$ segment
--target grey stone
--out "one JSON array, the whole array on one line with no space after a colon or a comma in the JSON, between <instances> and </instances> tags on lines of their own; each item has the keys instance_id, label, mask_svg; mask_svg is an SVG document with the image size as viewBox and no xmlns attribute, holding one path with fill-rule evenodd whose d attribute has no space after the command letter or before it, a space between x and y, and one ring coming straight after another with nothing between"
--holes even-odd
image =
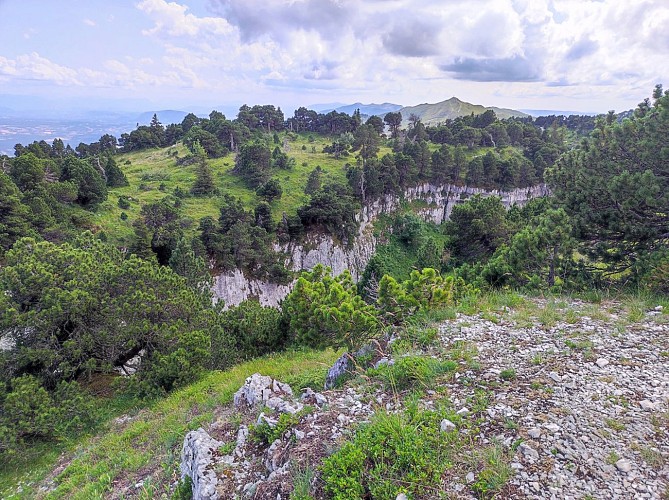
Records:
<instances>
[{"instance_id":1,"label":"grey stone","mask_svg":"<svg viewBox=\"0 0 669 500\"><path fill-rule=\"evenodd\" d=\"M308 387L304 389L303 393L300 398L301 401L307 403L311 404L315 404L319 406L322 406L328 403L327 397L320 393L314 391Z\"/></svg>"},{"instance_id":2,"label":"grey stone","mask_svg":"<svg viewBox=\"0 0 669 500\"><path fill-rule=\"evenodd\" d=\"M245 444L249 434L249 428L245 425L240 425L238 430L236 444L236 448L235 453L241 455L241 449Z\"/></svg>"},{"instance_id":3,"label":"grey stone","mask_svg":"<svg viewBox=\"0 0 669 500\"><path fill-rule=\"evenodd\" d=\"M283 444L281 439L276 439L270 446L267 450L266 453L265 465L269 474L279 469L283 464L284 455Z\"/></svg>"},{"instance_id":4,"label":"grey stone","mask_svg":"<svg viewBox=\"0 0 669 500\"><path fill-rule=\"evenodd\" d=\"M523 456L532 461L538 461L539 457L539 453L526 443L521 443L518 449L520 450L523 455Z\"/></svg>"},{"instance_id":5,"label":"grey stone","mask_svg":"<svg viewBox=\"0 0 669 500\"><path fill-rule=\"evenodd\" d=\"M264 414L266 413L262 412L261 412L258 417L256 421L257 425L265 423L266 424L271 428L275 428L278 424L278 420L270 417Z\"/></svg>"},{"instance_id":6,"label":"grey stone","mask_svg":"<svg viewBox=\"0 0 669 500\"><path fill-rule=\"evenodd\" d=\"M251 407L263 403L268 399L271 392L267 390L272 385L272 378L268 376L263 376L258 372L247 378L244 384L234 395L234 404L237 409L244 405Z\"/></svg>"},{"instance_id":7,"label":"grey stone","mask_svg":"<svg viewBox=\"0 0 669 500\"><path fill-rule=\"evenodd\" d=\"M280 413L288 413L293 414L299 411L303 408L302 404L294 400L292 390L289 385L273 379L270 377L256 373L247 378L244 384L234 395L234 406L239 409L243 407L254 407L263 404L269 408Z\"/></svg>"},{"instance_id":8,"label":"grey stone","mask_svg":"<svg viewBox=\"0 0 669 500\"><path fill-rule=\"evenodd\" d=\"M303 409L303 405L298 402L288 402L282 397L275 396L268 399L266 403L267 407L281 413L295 414L296 413Z\"/></svg>"},{"instance_id":9,"label":"grey stone","mask_svg":"<svg viewBox=\"0 0 669 500\"><path fill-rule=\"evenodd\" d=\"M374 365L374 368L377 369L382 366L387 365L389 365L391 360L387 357L383 357L377 361Z\"/></svg>"},{"instance_id":10,"label":"grey stone","mask_svg":"<svg viewBox=\"0 0 669 500\"><path fill-rule=\"evenodd\" d=\"M469 483L473 483L475 479L475 476L473 472L469 472L466 476L466 481L469 485Z\"/></svg>"},{"instance_id":11,"label":"grey stone","mask_svg":"<svg viewBox=\"0 0 669 500\"><path fill-rule=\"evenodd\" d=\"M598 367L603 368L609 364L609 363L608 359L604 358L601 358L597 359L595 363L596 363Z\"/></svg>"},{"instance_id":12,"label":"grey stone","mask_svg":"<svg viewBox=\"0 0 669 500\"><path fill-rule=\"evenodd\" d=\"M615 464L616 467L619 471L624 472L630 472L632 469L632 463L627 459L619 459Z\"/></svg>"},{"instance_id":13,"label":"grey stone","mask_svg":"<svg viewBox=\"0 0 669 500\"><path fill-rule=\"evenodd\" d=\"M440 424L440 430L443 432L448 432L452 431L456 429L456 425L454 423L447 419L443 419Z\"/></svg>"},{"instance_id":14,"label":"grey stone","mask_svg":"<svg viewBox=\"0 0 669 500\"><path fill-rule=\"evenodd\" d=\"M348 374L349 370L350 360L350 356L348 353L344 353L333 365L329 370L327 374L324 387L326 390L334 388L340 380Z\"/></svg>"},{"instance_id":15,"label":"grey stone","mask_svg":"<svg viewBox=\"0 0 669 500\"><path fill-rule=\"evenodd\" d=\"M643 410L648 410L646 411L655 410L656 408L656 404L648 400L643 400L639 402L639 404Z\"/></svg>"},{"instance_id":16,"label":"grey stone","mask_svg":"<svg viewBox=\"0 0 669 500\"><path fill-rule=\"evenodd\" d=\"M542 426L551 432L554 433L558 432L560 430L560 426L554 423L547 423Z\"/></svg>"},{"instance_id":17,"label":"grey stone","mask_svg":"<svg viewBox=\"0 0 669 500\"><path fill-rule=\"evenodd\" d=\"M530 437L534 439L536 439L540 438L541 434L541 429L534 427L536 428L529 429L527 432Z\"/></svg>"}]
</instances>

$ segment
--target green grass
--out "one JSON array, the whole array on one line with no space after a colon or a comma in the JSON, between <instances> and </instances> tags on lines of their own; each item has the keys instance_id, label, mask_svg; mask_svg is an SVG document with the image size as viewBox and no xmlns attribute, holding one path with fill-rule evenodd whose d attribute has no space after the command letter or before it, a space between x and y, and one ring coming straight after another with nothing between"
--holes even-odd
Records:
<instances>
[{"instance_id":1,"label":"green grass","mask_svg":"<svg viewBox=\"0 0 669 500\"><path fill-rule=\"evenodd\" d=\"M378 377L390 389L394 391L399 391L411 388L425 389L433 386L436 378L440 375L447 373L454 372L457 368L457 363L451 360L439 360L421 355L416 356L403 356L395 360L394 364L383 365L377 368L371 368L367 370L367 374L373 377Z\"/></svg>"},{"instance_id":2,"label":"green grass","mask_svg":"<svg viewBox=\"0 0 669 500\"><path fill-rule=\"evenodd\" d=\"M267 356L241 364L223 372L211 372L198 382L174 393L138 414L132 422L117 429L111 428L97 437L83 442L73 451L67 450L74 457L55 479L57 487L46 498L96 499L112 491L115 482L125 480L133 484L145 480L145 498L152 498L167 492L177 470L182 441L186 433L212 421L214 409L231 401L234 393L252 373L257 372L284 380L290 380L317 369L325 372L337 357L338 353L329 351L295 351ZM5 474L3 469L0 482L4 487L0 492L1 498L32 498L37 496L38 481L52 469L58 457L57 452L36 456L32 462L23 464L25 473ZM21 482L23 489L21 493L8 486L9 480L14 487Z\"/></svg>"},{"instance_id":3,"label":"green grass","mask_svg":"<svg viewBox=\"0 0 669 500\"><path fill-rule=\"evenodd\" d=\"M0 462L0 498L9 498L18 485L30 491L31 485L41 480L51 471L61 455L72 453L78 445L93 437L94 433L102 427L113 418L123 413L130 413L136 410L137 403L136 399L124 395L120 395L113 398L107 399L102 398L97 401L97 426L91 430L93 434L88 434L75 438L49 442L37 441L21 448L20 452L8 459Z\"/></svg>"},{"instance_id":4,"label":"green grass","mask_svg":"<svg viewBox=\"0 0 669 500\"><path fill-rule=\"evenodd\" d=\"M179 187L187 194L195 180L196 165L180 166L176 164L175 153L182 158L188 154L187 149L180 143L175 146L120 154L116 158L117 163L128 179L130 186L110 189L108 198L90 218L93 228L105 231L111 243L127 247L133 234L132 222L138 218L143 205L158 201ZM284 212L289 215L296 214L297 208L307 203L310 197L303 192L308 176L317 165L323 170L322 183L335 180L346 183L346 163L356 164L356 153L338 158L323 152L323 148L331 144L332 138L310 133L292 134L296 139L287 141L286 154L295 160L295 166L289 170L273 169L272 176L278 179L284 192L281 199L271 202L274 221L279 221ZM208 160L219 192L240 198L247 209L252 210L261 199L236 176L231 173L235 163L235 154L230 154L222 158ZM206 197L188 197L183 200L182 214L191 220L189 231L194 234L200 218L207 216L218 217L220 206L220 196ZM117 204L119 196L128 196L132 201L129 209L120 209ZM467 152L468 159L484 154L492 148L478 148ZM505 148L501 157L507 157L519 153L513 148ZM377 157L393 152L387 145L382 145ZM126 212L127 220L121 220L121 212ZM280 135L283 144L284 133Z\"/></svg>"},{"instance_id":5,"label":"green grass","mask_svg":"<svg viewBox=\"0 0 669 500\"><path fill-rule=\"evenodd\" d=\"M294 469L292 474L293 490L290 495L290 500L313 500L313 496L311 494L312 484L316 475L316 470L308 464L304 466L298 466Z\"/></svg>"},{"instance_id":6,"label":"green grass","mask_svg":"<svg viewBox=\"0 0 669 500\"><path fill-rule=\"evenodd\" d=\"M517 312L523 310L532 305L532 303L528 301L516 291L512 290L493 290L488 292L473 295L464 298L458 308L460 312L469 315L480 313L488 314L495 313L504 313L512 309Z\"/></svg>"},{"instance_id":7,"label":"green grass","mask_svg":"<svg viewBox=\"0 0 669 500\"><path fill-rule=\"evenodd\" d=\"M506 451L501 444L495 443L485 448L478 452L478 458L484 464L472 488L484 498L492 496L499 492L510 479L513 475L513 470L509 465L511 453Z\"/></svg>"},{"instance_id":8,"label":"green grass","mask_svg":"<svg viewBox=\"0 0 669 500\"><path fill-rule=\"evenodd\" d=\"M607 427L611 428L613 430L618 432L624 430L626 426L625 425L624 423L612 418L606 418L604 421Z\"/></svg>"}]
</instances>

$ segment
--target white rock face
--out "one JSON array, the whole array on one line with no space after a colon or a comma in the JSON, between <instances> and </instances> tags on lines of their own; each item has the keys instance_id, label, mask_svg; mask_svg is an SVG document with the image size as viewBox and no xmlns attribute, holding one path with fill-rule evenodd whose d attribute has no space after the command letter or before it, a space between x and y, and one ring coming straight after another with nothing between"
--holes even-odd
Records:
<instances>
[{"instance_id":1,"label":"white rock face","mask_svg":"<svg viewBox=\"0 0 669 500\"><path fill-rule=\"evenodd\" d=\"M290 244L275 248L289 255L285 265L293 271L310 270L319 263L331 268L334 275L349 269L355 282L359 279L367 264L376 251L377 241L372 232L372 224L382 214L396 211L402 202L420 202L426 206L418 210L418 214L427 221L440 224L449 219L454 206L477 194L484 196L499 196L507 208L515 204L522 206L534 198L545 196L549 194L547 187L542 185L505 191L494 190L488 191L483 189L464 186L423 184L406 190L403 197L388 195L365 205L357 216L360 226L356 238L346 246L340 244L329 234L308 234L300 244ZM213 289L215 300L223 300L226 306L234 306L249 298L256 297L262 305L276 307L285 298L292 288L293 284L283 285L247 278L239 269L219 275L215 279Z\"/></svg>"},{"instance_id":2,"label":"white rock face","mask_svg":"<svg viewBox=\"0 0 669 500\"><path fill-rule=\"evenodd\" d=\"M13 338L12 338L8 335L0 337L0 351L9 350L13 349L15 345L15 342Z\"/></svg>"},{"instance_id":3,"label":"white rock face","mask_svg":"<svg viewBox=\"0 0 669 500\"><path fill-rule=\"evenodd\" d=\"M219 275L214 278L213 293L216 301L223 300L226 306L234 306L251 297L255 297L259 299L261 305L266 306L276 307L279 303L290 291L292 285L282 285L245 277L241 270L237 269L230 272Z\"/></svg>"}]
</instances>

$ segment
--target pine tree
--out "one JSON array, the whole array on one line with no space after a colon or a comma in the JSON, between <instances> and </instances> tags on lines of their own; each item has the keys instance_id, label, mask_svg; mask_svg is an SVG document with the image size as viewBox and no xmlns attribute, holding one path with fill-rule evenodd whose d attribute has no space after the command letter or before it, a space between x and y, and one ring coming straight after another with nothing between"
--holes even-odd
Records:
<instances>
[{"instance_id":1,"label":"pine tree","mask_svg":"<svg viewBox=\"0 0 669 500\"><path fill-rule=\"evenodd\" d=\"M129 183L125 175L118 166L113 158L110 156L106 161L105 165L106 183L108 187L121 187L128 186Z\"/></svg>"},{"instance_id":2,"label":"pine tree","mask_svg":"<svg viewBox=\"0 0 669 500\"><path fill-rule=\"evenodd\" d=\"M304 188L305 193L310 195L313 194L319 190L321 186L321 177L322 171L320 166L316 166L309 175L305 189Z\"/></svg>"},{"instance_id":3,"label":"pine tree","mask_svg":"<svg viewBox=\"0 0 669 500\"><path fill-rule=\"evenodd\" d=\"M215 184L211 168L206 161L207 156L206 153L198 141L193 144L194 154L198 160L196 176L196 180L191 189L191 193L196 196L208 196L216 193L217 190Z\"/></svg>"},{"instance_id":4,"label":"pine tree","mask_svg":"<svg viewBox=\"0 0 669 500\"><path fill-rule=\"evenodd\" d=\"M191 244L183 236L178 242L169 259L169 267L177 274L185 278L188 286L202 295L204 302L211 302L211 297L210 290L212 281L207 264L203 258L196 256Z\"/></svg>"}]
</instances>

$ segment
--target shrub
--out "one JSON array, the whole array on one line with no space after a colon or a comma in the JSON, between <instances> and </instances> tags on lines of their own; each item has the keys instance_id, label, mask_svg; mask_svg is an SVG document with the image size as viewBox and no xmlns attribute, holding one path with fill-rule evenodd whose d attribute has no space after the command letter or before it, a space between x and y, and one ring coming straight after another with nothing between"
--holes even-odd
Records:
<instances>
[{"instance_id":1,"label":"shrub","mask_svg":"<svg viewBox=\"0 0 669 500\"><path fill-rule=\"evenodd\" d=\"M660 294L665 294L669 293L669 252L665 251L661 251L652 254L639 264L641 277L640 282L649 292Z\"/></svg>"},{"instance_id":2,"label":"shrub","mask_svg":"<svg viewBox=\"0 0 669 500\"><path fill-rule=\"evenodd\" d=\"M383 380L385 384L397 390L403 390L419 384L424 387L429 386L432 381L440 374L453 371L457 368L457 363L451 360L441 361L436 359L423 356L403 356L398 359L392 364L383 365L378 368L368 370L369 375L376 376Z\"/></svg>"},{"instance_id":3,"label":"shrub","mask_svg":"<svg viewBox=\"0 0 669 500\"><path fill-rule=\"evenodd\" d=\"M114 367L122 367L136 355L143 358L137 375L162 385L167 390L192 377L192 369L200 363L209 348L208 332L215 317L210 298L205 302L202 295L188 286L186 280L167 267L133 257L125 258L116 248L105 245L88 232L69 243L59 245L27 238L18 241L6 255L5 264L0 270L0 288L6 292L0 295L0 331L16 331L20 336L17 343L0 355L0 380L6 381L24 374L36 375L48 388L56 387L61 380L69 381L96 372L108 372ZM179 372L170 377L162 373L150 374L152 368L161 366L161 358L174 353Z\"/></svg>"},{"instance_id":4,"label":"shrub","mask_svg":"<svg viewBox=\"0 0 669 500\"><path fill-rule=\"evenodd\" d=\"M189 476L185 476L184 479L178 482L174 492L172 495L171 500L192 500L193 496L192 487L192 480Z\"/></svg>"},{"instance_id":5,"label":"shrub","mask_svg":"<svg viewBox=\"0 0 669 500\"><path fill-rule=\"evenodd\" d=\"M433 494L439 487L441 477L449 461L449 434L440 432L441 411L419 411L410 407L405 414L377 414L370 424L360 427L352 440L344 444L342 448L324 461L322 471L325 491L335 499L365 498L378 499L395 498L401 491L412 497L426 497Z\"/></svg>"},{"instance_id":6,"label":"shrub","mask_svg":"<svg viewBox=\"0 0 669 500\"><path fill-rule=\"evenodd\" d=\"M353 442L348 442L343 445L341 449L326 459L323 464L323 478L325 482L325 491L332 495L333 500L347 500L355 498L363 498L365 490L363 485L364 475L364 463L366 458L364 450L359 443Z\"/></svg>"},{"instance_id":7,"label":"shrub","mask_svg":"<svg viewBox=\"0 0 669 500\"><path fill-rule=\"evenodd\" d=\"M24 375L10 381L11 390L0 398L0 453L14 454L26 440L49 440L63 437L90 426L94 416L94 407L90 398L83 393L76 382L60 382L52 393L47 391L34 376Z\"/></svg>"},{"instance_id":8,"label":"shrub","mask_svg":"<svg viewBox=\"0 0 669 500\"><path fill-rule=\"evenodd\" d=\"M250 436L253 441L260 444L270 444L279 439L288 431L292 429L298 425L302 417L312 412L314 408L307 406L295 414L285 413L281 413L275 426L270 426L265 419L257 424L249 426Z\"/></svg>"},{"instance_id":9,"label":"shrub","mask_svg":"<svg viewBox=\"0 0 669 500\"><path fill-rule=\"evenodd\" d=\"M282 307L284 322L289 328L297 344L320 348L328 346L345 346L351 351L376 333L379 325L375 308L365 303L356 292L356 287L348 270L336 277L331 276L331 270L319 264L310 272L303 272L292 291L285 300Z\"/></svg>"},{"instance_id":10,"label":"shrub","mask_svg":"<svg viewBox=\"0 0 669 500\"><path fill-rule=\"evenodd\" d=\"M247 300L221 314L218 327L212 334L212 366L217 369L223 369L241 361L283 349L286 342L286 335L280 324L281 314L277 309L261 306L257 300Z\"/></svg>"},{"instance_id":11,"label":"shrub","mask_svg":"<svg viewBox=\"0 0 669 500\"><path fill-rule=\"evenodd\" d=\"M175 388L182 387L196 380L203 371L203 367L209 364L210 355L210 339L206 332L198 331L193 331L179 338L176 348L170 352L165 353L157 352L142 362L140 378L132 378L129 382L128 386L131 392L141 397L151 398L164 396L168 392ZM177 337L176 328L170 328L174 331L173 335Z\"/></svg>"},{"instance_id":12,"label":"shrub","mask_svg":"<svg viewBox=\"0 0 669 500\"><path fill-rule=\"evenodd\" d=\"M466 284L463 279L450 276L443 278L435 269L426 268L421 271L413 270L409 279L400 283L390 276L386 275L380 280L377 304L385 321L394 324L399 324L407 317L420 310L425 310L433 308L454 305L462 299L477 292L472 286Z\"/></svg>"},{"instance_id":13,"label":"shrub","mask_svg":"<svg viewBox=\"0 0 669 500\"><path fill-rule=\"evenodd\" d=\"M130 202L128 197L126 196L119 196L118 199L118 207L124 210L129 209L130 207Z\"/></svg>"}]
</instances>

